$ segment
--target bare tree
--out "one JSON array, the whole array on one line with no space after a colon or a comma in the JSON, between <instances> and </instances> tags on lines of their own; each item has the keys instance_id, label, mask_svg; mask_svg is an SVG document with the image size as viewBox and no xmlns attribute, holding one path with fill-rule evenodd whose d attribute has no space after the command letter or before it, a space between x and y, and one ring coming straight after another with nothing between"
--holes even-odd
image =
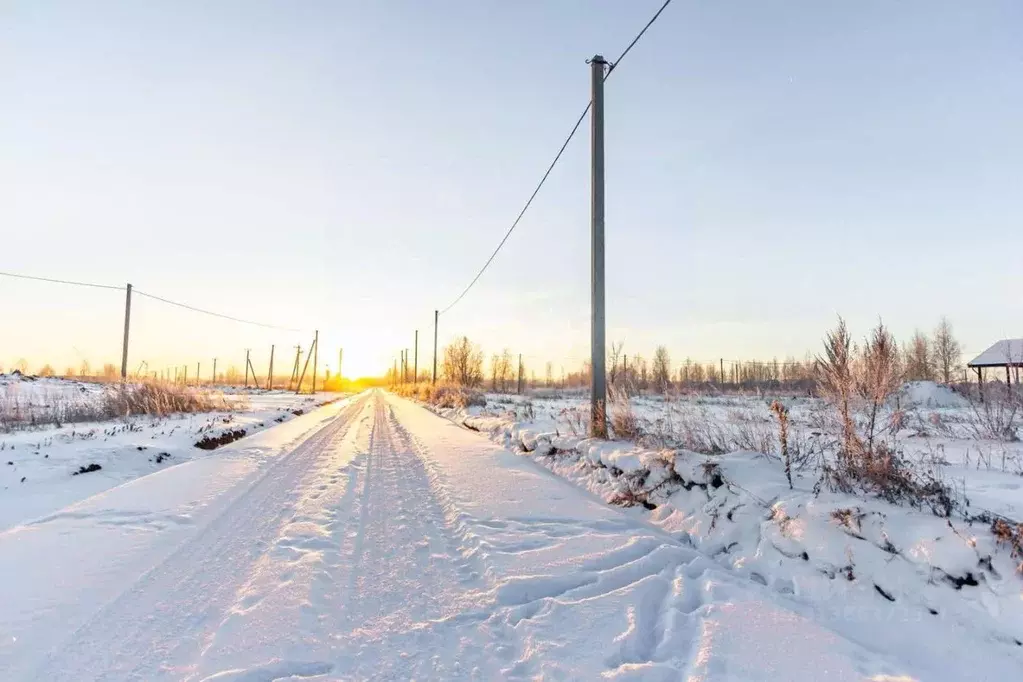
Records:
<instances>
[{"instance_id":1,"label":"bare tree","mask_svg":"<svg viewBox=\"0 0 1023 682\"><path fill-rule=\"evenodd\" d=\"M445 379L461 386L472 388L479 386L483 381L483 351L464 336L445 347L443 365Z\"/></svg>"},{"instance_id":2,"label":"bare tree","mask_svg":"<svg viewBox=\"0 0 1023 682\"><path fill-rule=\"evenodd\" d=\"M905 360L906 378L915 381L933 380L931 343L925 334L917 330L904 350Z\"/></svg>"},{"instance_id":3,"label":"bare tree","mask_svg":"<svg viewBox=\"0 0 1023 682\"><path fill-rule=\"evenodd\" d=\"M855 385L856 392L865 403L867 420L865 429L866 443L865 453L869 458L874 456L878 416L890 396L900 388L902 380L898 349L894 338L880 321L869 338L865 342L860 360L856 368Z\"/></svg>"},{"instance_id":4,"label":"bare tree","mask_svg":"<svg viewBox=\"0 0 1023 682\"><path fill-rule=\"evenodd\" d=\"M545 379L546 387L550 388L553 383L553 366L552 362L548 361L545 367Z\"/></svg>"},{"instance_id":5,"label":"bare tree","mask_svg":"<svg viewBox=\"0 0 1023 682\"><path fill-rule=\"evenodd\" d=\"M936 371L941 377L943 382L947 384L951 382L952 373L959 367L962 353L962 346L954 336L951 323L943 316L934 332L932 348L932 357Z\"/></svg>"},{"instance_id":6,"label":"bare tree","mask_svg":"<svg viewBox=\"0 0 1023 682\"><path fill-rule=\"evenodd\" d=\"M498 380L501 373L501 357L496 353L491 356L490 362L491 378L491 391L496 393L498 389Z\"/></svg>"},{"instance_id":7,"label":"bare tree","mask_svg":"<svg viewBox=\"0 0 1023 682\"><path fill-rule=\"evenodd\" d=\"M641 355L635 355L633 361L633 371L637 379L637 388L640 390L645 390L649 388L649 370L647 361Z\"/></svg>"},{"instance_id":8,"label":"bare tree","mask_svg":"<svg viewBox=\"0 0 1023 682\"><path fill-rule=\"evenodd\" d=\"M509 349L504 349L500 359L499 367L501 390L507 393L508 387L513 378L513 362L512 355Z\"/></svg>"},{"instance_id":9,"label":"bare tree","mask_svg":"<svg viewBox=\"0 0 1023 682\"><path fill-rule=\"evenodd\" d=\"M51 364L46 363L39 371L39 377L51 377L55 376L55 371Z\"/></svg>"},{"instance_id":10,"label":"bare tree","mask_svg":"<svg viewBox=\"0 0 1023 682\"><path fill-rule=\"evenodd\" d=\"M607 359L608 371L608 378L609 386L614 387L618 386L624 379L624 368L620 367L620 361L623 356L623 342L612 342L609 350Z\"/></svg>"},{"instance_id":11,"label":"bare tree","mask_svg":"<svg viewBox=\"0 0 1023 682\"><path fill-rule=\"evenodd\" d=\"M842 456L848 466L859 441L855 432L852 415L852 401L854 393L853 356L851 338L844 320L840 316L836 328L827 334L824 341L825 349L824 355L817 357L818 384L822 395L835 405L842 422Z\"/></svg>"},{"instance_id":12,"label":"bare tree","mask_svg":"<svg viewBox=\"0 0 1023 682\"><path fill-rule=\"evenodd\" d=\"M666 392L671 385L671 379L670 356L665 346L658 346L655 351L651 373L653 382L656 390L660 393Z\"/></svg>"}]
</instances>

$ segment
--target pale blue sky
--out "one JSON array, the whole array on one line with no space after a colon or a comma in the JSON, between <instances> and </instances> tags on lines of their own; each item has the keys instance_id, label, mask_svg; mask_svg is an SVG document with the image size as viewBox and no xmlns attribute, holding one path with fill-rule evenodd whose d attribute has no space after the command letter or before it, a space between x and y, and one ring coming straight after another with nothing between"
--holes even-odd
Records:
<instances>
[{"instance_id":1,"label":"pale blue sky","mask_svg":"<svg viewBox=\"0 0 1023 682\"><path fill-rule=\"evenodd\" d=\"M344 344L351 371L382 370L419 325L426 341L433 311L455 298L505 232L589 96L587 58L598 52L614 59L660 4L659 0L265 2L22 2L0 4L0 270L122 284L238 316L322 331L326 365ZM1023 41L1023 5L1014 0L968 2L674 1L607 84L608 338L646 355L663 342L677 359L801 357L841 312L860 336L880 314L901 339L947 313L971 352L1001 337L1023 335ZM485 346L566 364L588 353L589 237L588 135L576 139L530 211L482 281L441 323L441 340L462 332ZM0 364L22 357L62 364L116 360L120 350L121 295L0 279ZM243 347L286 346L306 337L209 320L137 300L131 365L146 359L155 367L221 357L239 365Z\"/></svg>"}]
</instances>

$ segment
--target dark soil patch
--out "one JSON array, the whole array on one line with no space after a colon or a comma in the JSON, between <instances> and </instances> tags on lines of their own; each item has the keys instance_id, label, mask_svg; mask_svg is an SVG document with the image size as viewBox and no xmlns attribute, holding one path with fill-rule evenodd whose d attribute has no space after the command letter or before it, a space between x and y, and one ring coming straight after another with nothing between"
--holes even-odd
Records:
<instances>
[{"instance_id":1,"label":"dark soil patch","mask_svg":"<svg viewBox=\"0 0 1023 682\"><path fill-rule=\"evenodd\" d=\"M102 469L101 465L94 463L92 463L86 466L81 466L78 471L74 472L71 474L76 476L82 474L98 471Z\"/></svg>"},{"instance_id":2,"label":"dark soil patch","mask_svg":"<svg viewBox=\"0 0 1023 682\"><path fill-rule=\"evenodd\" d=\"M207 436L196 442L195 447L206 450L212 450L235 441L245 436L247 432L243 429L234 429L236 430L227 431L217 436Z\"/></svg>"}]
</instances>

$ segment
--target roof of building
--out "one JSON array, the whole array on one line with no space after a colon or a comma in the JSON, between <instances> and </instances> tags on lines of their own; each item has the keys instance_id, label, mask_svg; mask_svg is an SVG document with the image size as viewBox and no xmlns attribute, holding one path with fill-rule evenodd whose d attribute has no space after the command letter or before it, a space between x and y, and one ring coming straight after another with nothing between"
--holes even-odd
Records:
<instances>
[{"instance_id":1,"label":"roof of building","mask_svg":"<svg viewBox=\"0 0 1023 682\"><path fill-rule=\"evenodd\" d=\"M984 367L1014 365L1023 364L1023 339L1006 339L997 342L974 359L968 363L968 367Z\"/></svg>"}]
</instances>

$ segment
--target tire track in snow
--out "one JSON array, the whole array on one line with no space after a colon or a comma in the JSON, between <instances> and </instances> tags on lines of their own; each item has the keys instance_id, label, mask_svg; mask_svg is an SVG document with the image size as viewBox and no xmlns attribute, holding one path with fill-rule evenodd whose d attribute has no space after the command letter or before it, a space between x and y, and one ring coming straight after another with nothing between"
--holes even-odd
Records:
<instances>
[{"instance_id":1,"label":"tire track in snow","mask_svg":"<svg viewBox=\"0 0 1023 682\"><path fill-rule=\"evenodd\" d=\"M80 680L84 670L95 672L97 680L149 680L161 675L182 676L163 664L185 657L193 658L232 602L240 580L268 545L288 510L288 504L295 486L330 446L342 438L366 403L366 396L344 409L340 415L289 453L280 457L250 486L172 554L141 577L55 649L51 651L34 678L50 680Z\"/></svg>"}]
</instances>

